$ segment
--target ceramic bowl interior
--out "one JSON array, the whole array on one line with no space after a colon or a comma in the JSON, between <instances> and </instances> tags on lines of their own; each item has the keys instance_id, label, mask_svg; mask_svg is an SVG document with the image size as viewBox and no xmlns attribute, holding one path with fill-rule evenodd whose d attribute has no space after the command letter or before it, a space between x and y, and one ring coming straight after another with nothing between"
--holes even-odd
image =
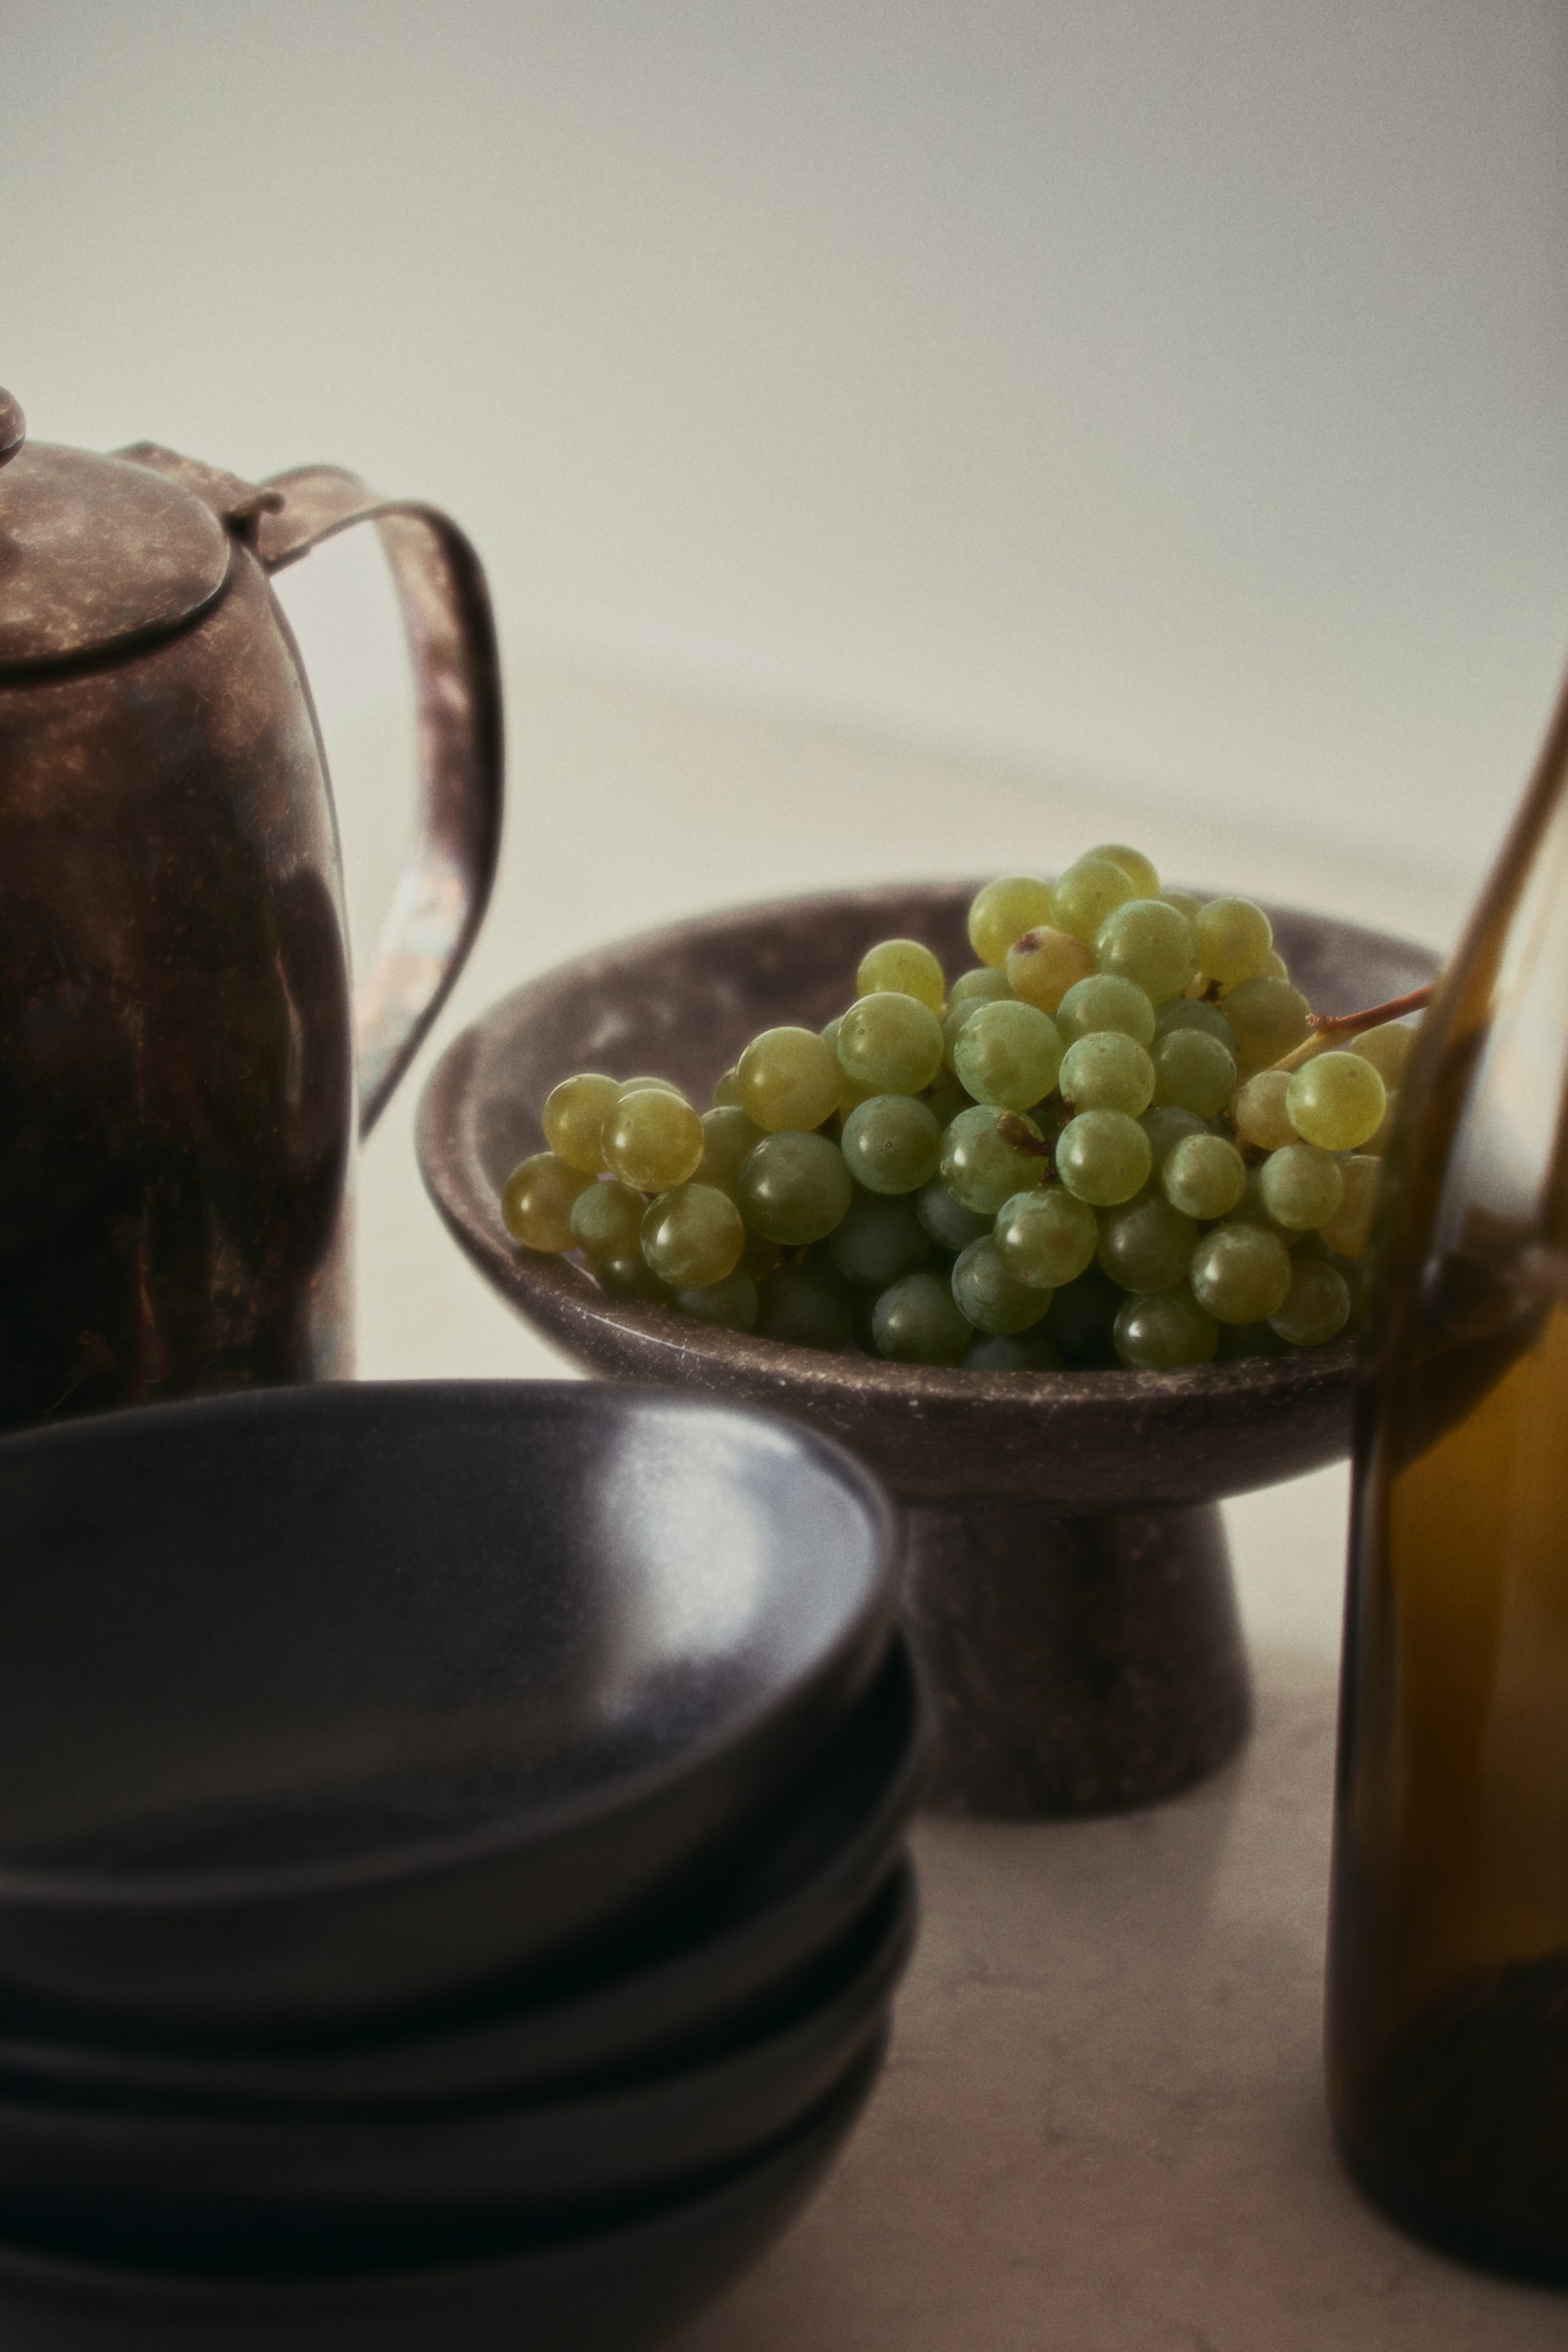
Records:
<instances>
[{"instance_id":1,"label":"ceramic bowl interior","mask_svg":"<svg viewBox=\"0 0 1568 2352\"><path fill-rule=\"evenodd\" d=\"M100 1417L0 1444L0 1984L110 2015L286 2022L426 2000L561 1947L668 1879L779 1794L870 1682L891 1624L890 1536L884 1504L857 1466L804 1433L715 1402L567 1383L344 1384L266 1392Z\"/></svg>"},{"instance_id":2,"label":"ceramic bowl interior","mask_svg":"<svg viewBox=\"0 0 1568 2352\"><path fill-rule=\"evenodd\" d=\"M819 1027L852 1000L858 960L876 940L906 935L929 943L951 974L972 962L963 920L974 885L952 883L848 892L733 909L624 942L556 970L501 1000L454 1042L426 1085L417 1142L426 1184L455 1237L496 1291L574 1359L614 1378L659 1380L771 1404L852 1445L900 1494L916 1500L966 1493L1083 1506L1194 1502L1300 1473L1346 1450L1353 1356L1349 1341L1285 1356L1160 1373L1121 1371L1006 1374L881 1363L853 1350L832 1356L724 1331L602 1289L580 1263L516 1249L500 1220L499 1193L512 1165L542 1144L539 1111L552 1086L576 1069L668 1076L705 1104L713 1083L756 1032L780 1022ZM1294 978L1319 1012L1343 1012L1388 1000L1430 979L1436 961L1426 950L1344 922L1273 908L1276 936Z\"/></svg>"}]
</instances>

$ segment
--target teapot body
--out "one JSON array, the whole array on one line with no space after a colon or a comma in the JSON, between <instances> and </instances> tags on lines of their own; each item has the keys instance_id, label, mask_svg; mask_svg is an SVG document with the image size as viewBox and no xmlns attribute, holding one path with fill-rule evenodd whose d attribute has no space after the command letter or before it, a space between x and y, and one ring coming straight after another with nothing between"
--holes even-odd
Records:
<instances>
[{"instance_id":1,"label":"teapot body","mask_svg":"<svg viewBox=\"0 0 1568 2352\"><path fill-rule=\"evenodd\" d=\"M221 593L190 622L150 644L0 680L0 1425L202 1391L343 1375L350 1369L349 1178L354 1120L354 1047L349 965L335 827L319 730L292 638L254 549L237 533Z\"/></svg>"}]
</instances>

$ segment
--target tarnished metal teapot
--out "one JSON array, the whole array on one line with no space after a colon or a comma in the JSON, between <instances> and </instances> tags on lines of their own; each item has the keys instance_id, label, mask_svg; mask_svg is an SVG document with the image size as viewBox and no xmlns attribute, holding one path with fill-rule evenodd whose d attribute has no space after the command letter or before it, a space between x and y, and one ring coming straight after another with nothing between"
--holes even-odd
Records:
<instances>
[{"instance_id":1,"label":"tarnished metal teapot","mask_svg":"<svg viewBox=\"0 0 1568 2352\"><path fill-rule=\"evenodd\" d=\"M254 484L148 444L107 457L27 441L17 404L0 392L0 1425L197 1391L340 1376L350 1368L349 1193L353 1136L373 1124L458 971L484 909L496 861L501 794L500 699L493 627L481 569L463 534L430 508L381 499L346 472L312 467ZM396 581L416 677L422 778L417 836L368 976L352 998L336 831L319 729L298 652L268 577L329 535L367 519L376 523Z\"/></svg>"}]
</instances>

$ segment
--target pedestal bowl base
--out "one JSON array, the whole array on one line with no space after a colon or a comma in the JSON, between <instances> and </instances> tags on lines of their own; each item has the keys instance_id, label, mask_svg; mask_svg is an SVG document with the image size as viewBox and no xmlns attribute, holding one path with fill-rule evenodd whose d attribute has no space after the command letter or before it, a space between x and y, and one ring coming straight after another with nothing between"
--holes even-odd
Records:
<instances>
[{"instance_id":1,"label":"pedestal bowl base","mask_svg":"<svg viewBox=\"0 0 1568 2352\"><path fill-rule=\"evenodd\" d=\"M1203 1777L1226 1760L1245 1737L1250 1718L1249 1682L1223 1524L1215 1505L1071 1514L1005 1500L961 1498L906 1507L905 1617L937 1708L941 1738L927 1803L942 1811L1002 1818L1079 1813L1147 1803Z\"/></svg>"}]
</instances>

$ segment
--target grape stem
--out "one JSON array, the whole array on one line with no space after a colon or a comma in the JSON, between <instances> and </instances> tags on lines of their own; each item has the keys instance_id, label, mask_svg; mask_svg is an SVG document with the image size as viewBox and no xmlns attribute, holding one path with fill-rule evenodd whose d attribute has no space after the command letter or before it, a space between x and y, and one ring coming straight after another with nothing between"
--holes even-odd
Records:
<instances>
[{"instance_id":1,"label":"grape stem","mask_svg":"<svg viewBox=\"0 0 1568 2352\"><path fill-rule=\"evenodd\" d=\"M1432 1000L1435 983L1427 983L1394 999L1346 1015L1309 1014L1310 1037L1270 1066L1289 1073L1325 1051L1332 1050L1343 1041L1373 1027L1426 1009Z\"/></svg>"},{"instance_id":2,"label":"grape stem","mask_svg":"<svg viewBox=\"0 0 1568 2352\"><path fill-rule=\"evenodd\" d=\"M996 1130L999 1137L1016 1150L1044 1160L1047 1164L1045 1173L1055 1173L1052 1146L1042 1138L1035 1134L1022 1117L1013 1111L1005 1111L997 1118Z\"/></svg>"}]
</instances>

